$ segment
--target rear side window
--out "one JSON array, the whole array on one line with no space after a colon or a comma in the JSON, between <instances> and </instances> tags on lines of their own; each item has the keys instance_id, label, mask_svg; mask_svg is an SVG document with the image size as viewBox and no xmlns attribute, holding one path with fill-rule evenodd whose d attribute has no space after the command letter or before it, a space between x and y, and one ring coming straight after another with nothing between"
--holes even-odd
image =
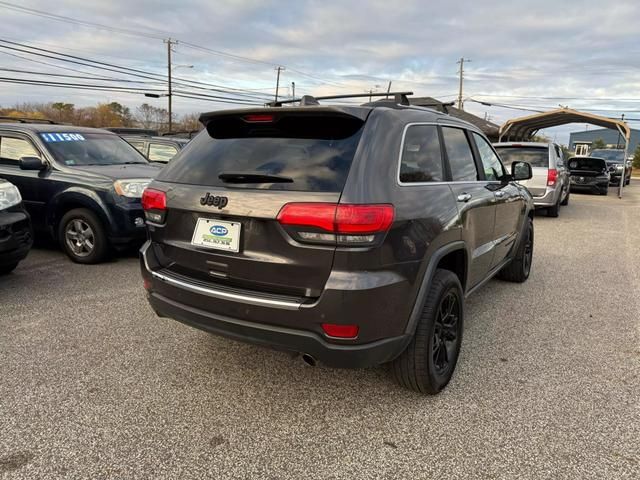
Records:
<instances>
[{"instance_id":1,"label":"rear side window","mask_svg":"<svg viewBox=\"0 0 640 480\"><path fill-rule=\"evenodd\" d=\"M442 130L444 141L453 181L474 181L478 180L478 174L471 149L465 132L461 129L455 128L443 127Z\"/></svg>"},{"instance_id":2,"label":"rear side window","mask_svg":"<svg viewBox=\"0 0 640 480\"><path fill-rule=\"evenodd\" d=\"M177 148L173 146L165 144L157 144L151 143L149 147L148 159L151 161L163 162L165 163L170 161L178 152Z\"/></svg>"},{"instance_id":3,"label":"rear side window","mask_svg":"<svg viewBox=\"0 0 640 480\"><path fill-rule=\"evenodd\" d=\"M549 168L549 151L548 147L531 147L519 146L508 147L503 146L495 148L505 165L509 167L514 161L526 162L530 163L532 167L538 167Z\"/></svg>"},{"instance_id":4,"label":"rear side window","mask_svg":"<svg viewBox=\"0 0 640 480\"><path fill-rule=\"evenodd\" d=\"M354 118L334 117L330 115L285 116L275 121L264 121L260 115L246 114L245 117L226 118L210 122L205 133L199 135L187 145L180 155L168 164L157 178L162 181L197 185L255 189L283 190L321 192L342 192L361 136L364 121ZM260 175L280 177L288 181L279 181L260 183L254 180L246 183L222 181L220 174L228 178L232 174L244 174L255 177ZM241 118L259 118L253 123Z\"/></svg>"},{"instance_id":5,"label":"rear side window","mask_svg":"<svg viewBox=\"0 0 640 480\"><path fill-rule=\"evenodd\" d=\"M437 127L433 125L411 125L406 131L402 150L400 170L400 181L404 183L428 182L443 181L442 157Z\"/></svg>"}]
</instances>

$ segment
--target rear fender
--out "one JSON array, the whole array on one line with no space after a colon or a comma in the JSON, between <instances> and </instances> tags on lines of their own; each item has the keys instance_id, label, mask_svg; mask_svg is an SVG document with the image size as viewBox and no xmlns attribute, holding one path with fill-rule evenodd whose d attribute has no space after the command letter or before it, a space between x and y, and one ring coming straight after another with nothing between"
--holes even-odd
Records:
<instances>
[{"instance_id":1,"label":"rear fender","mask_svg":"<svg viewBox=\"0 0 640 480\"><path fill-rule=\"evenodd\" d=\"M427 295L434 275L438 265L445 256L453 252L460 250L465 251L467 273L470 268L469 264L471 256L464 241L456 241L441 247L433 253L429 261L412 310L406 328L405 333L413 336L422 312L424 302ZM462 284L463 294L467 290L466 285Z\"/></svg>"}]
</instances>

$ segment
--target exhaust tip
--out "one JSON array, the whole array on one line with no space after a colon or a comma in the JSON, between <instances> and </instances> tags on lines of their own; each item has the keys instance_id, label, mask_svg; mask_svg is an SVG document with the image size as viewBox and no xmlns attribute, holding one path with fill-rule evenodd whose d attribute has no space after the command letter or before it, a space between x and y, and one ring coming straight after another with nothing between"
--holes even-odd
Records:
<instances>
[{"instance_id":1,"label":"exhaust tip","mask_svg":"<svg viewBox=\"0 0 640 480\"><path fill-rule=\"evenodd\" d=\"M305 353L303 354L302 355L302 360L308 365L313 367L316 366L317 362L315 358L312 355Z\"/></svg>"}]
</instances>

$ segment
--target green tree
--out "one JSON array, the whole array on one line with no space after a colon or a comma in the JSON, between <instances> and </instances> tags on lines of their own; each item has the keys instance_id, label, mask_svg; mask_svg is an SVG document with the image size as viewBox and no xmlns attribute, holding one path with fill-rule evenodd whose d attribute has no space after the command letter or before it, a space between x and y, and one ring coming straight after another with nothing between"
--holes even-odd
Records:
<instances>
[{"instance_id":1,"label":"green tree","mask_svg":"<svg viewBox=\"0 0 640 480\"><path fill-rule=\"evenodd\" d=\"M594 140L591 145L591 149L602 149L606 148L606 144L602 138L597 138L599 139Z\"/></svg>"},{"instance_id":2,"label":"green tree","mask_svg":"<svg viewBox=\"0 0 640 480\"><path fill-rule=\"evenodd\" d=\"M633 167L635 168L639 168L640 170L640 143L636 148L634 153L633 160Z\"/></svg>"}]
</instances>

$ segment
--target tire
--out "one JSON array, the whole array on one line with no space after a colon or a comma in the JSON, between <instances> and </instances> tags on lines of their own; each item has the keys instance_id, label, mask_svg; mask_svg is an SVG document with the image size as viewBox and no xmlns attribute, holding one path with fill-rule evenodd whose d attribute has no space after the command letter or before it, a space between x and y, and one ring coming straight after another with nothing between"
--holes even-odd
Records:
<instances>
[{"instance_id":1,"label":"tire","mask_svg":"<svg viewBox=\"0 0 640 480\"><path fill-rule=\"evenodd\" d=\"M58 239L62 248L72 261L83 264L92 264L99 263L106 258L108 251L108 242L104 227L102 223L94 213L87 209L81 208L71 210L64 215L61 220L58 227ZM79 240L72 240L75 238Z\"/></svg>"},{"instance_id":2,"label":"tire","mask_svg":"<svg viewBox=\"0 0 640 480\"><path fill-rule=\"evenodd\" d=\"M547 216L550 217L557 218L559 215L561 197L559 197L555 205L552 206L547 208Z\"/></svg>"},{"instance_id":3,"label":"tire","mask_svg":"<svg viewBox=\"0 0 640 480\"><path fill-rule=\"evenodd\" d=\"M527 217L527 224L525 228L524 233L515 256L510 263L499 272L498 277L504 280L512 282L521 283L527 280L530 274L533 257L534 231L533 222L531 218Z\"/></svg>"},{"instance_id":4,"label":"tire","mask_svg":"<svg viewBox=\"0 0 640 480\"><path fill-rule=\"evenodd\" d=\"M561 203L562 206L566 206L569 204L570 196L570 189L567 189L566 195L564 199Z\"/></svg>"},{"instance_id":5,"label":"tire","mask_svg":"<svg viewBox=\"0 0 640 480\"><path fill-rule=\"evenodd\" d=\"M0 266L0 275L5 275L10 273L17 267L18 263L19 262L17 262L6 265Z\"/></svg>"},{"instance_id":6,"label":"tire","mask_svg":"<svg viewBox=\"0 0 640 480\"><path fill-rule=\"evenodd\" d=\"M609 189L607 188L604 189L599 192L600 195L606 195L604 196L608 195Z\"/></svg>"},{"instance_id":7,"label":"tire","mask_svg":"<svg viewBox=\"0 0 640 480\"><path fill-rule=\"evenodd\" d=\"M414 336L404 352L392 362L391 368L396 381L405 388L421 393L434 395L440 392L449 382L455 369L462 341L464 313L464 297L462 287L457 275L448 270L437 269L433 277ZM443 315L446 311L451 314L443 320Z\"/></svg>"},{"instance_id":8,"label":"tire","mask_svg":"<svg viewBox=\"0 0 640 480\"><path fill-rule=\"evenodd\" d=\"M631 178L628 178L625 183L625 185L629 185L631 180Z\"/></svg>"}]
</instances>

